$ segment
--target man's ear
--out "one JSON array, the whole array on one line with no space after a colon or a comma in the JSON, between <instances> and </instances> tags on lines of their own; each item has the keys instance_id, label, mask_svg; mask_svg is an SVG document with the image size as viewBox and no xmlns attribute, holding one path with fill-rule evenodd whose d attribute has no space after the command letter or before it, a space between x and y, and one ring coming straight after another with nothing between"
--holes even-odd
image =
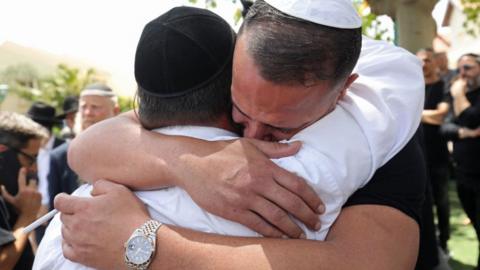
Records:
<instances>
[{"instance_id":1,"label":"man's ear","mask_svg":"<svg viewBox=\"0 0 480 270\"><path fill-rule=\"evenodd\" d=\"M337 98L337 102L345 96L348 89L351 85L359 76L357 73L352 73L347 79L342 87L339 95Z\"/></svg>"},{"instance_id":2,"label":"man's ear","mask_svg":"<svg viewBox=\"0 0 480 270\"><path fill-rule=\"evenodd\" d=\"M114 115L118 115L121 111L119 105L116 105L114 108Z\"/></svg>"}]
</instances>

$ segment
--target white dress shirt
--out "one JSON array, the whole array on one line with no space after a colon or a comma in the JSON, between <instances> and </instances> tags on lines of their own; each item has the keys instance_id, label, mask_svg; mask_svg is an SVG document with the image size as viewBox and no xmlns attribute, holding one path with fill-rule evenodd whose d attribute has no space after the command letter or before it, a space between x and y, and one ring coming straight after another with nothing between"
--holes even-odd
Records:
<instances>
[{"instance_id":1,"label":"white dress shirt","mask_svg":"<svg viewBox=\"0 0 480 270\"><path fill-rule=\"evenodd\" d=\"M278 165L303 177L314 189L325 204L326 210L320 218L323 227L318 231L311 231L304 224L297 222L305 232L308 239L324 240L330 227L338 216L343 205L351 194L366 184L376 170L402 149L412 136L418 127L423 106L423 78L420 64L416 57L399 48L383 43L364 38L361 58L355 70L360 76L345 97L332 112L294 136L291 141L301 140L303 144L302 149L294 156L274 160ZM200 231L229 235L246 236L260 236L242 225L211 214L200 208L183 189L175 187L158 190L134 192L147 206L152 218L164 223ZM61 224L58 214L50 224L38 249L33 269L89 269L64 259L61 250ZM159 132L174 135L183 135L208 140L216 140L231 139L234 135L225 130L204 127L185 126L159 129ZM83 185L73 194L79 196L90 196L91 185Z\"/></svg>"},{"instance_id":2,"label":"white dress shirt","mask_svg":"<svg viewBox=\"0 0 480 270\"><path fill-rule=\"evenodd\" d=\"M41 201L42 205L49 205L49 201L48 182L47 177L49 172L50 164L50 154L53 149L54 144L55 136L51 135L49 139L39 150L37 158L37 163L38 185L38 189L42 196L42 200Z\"/></svg>"}]
</instances>

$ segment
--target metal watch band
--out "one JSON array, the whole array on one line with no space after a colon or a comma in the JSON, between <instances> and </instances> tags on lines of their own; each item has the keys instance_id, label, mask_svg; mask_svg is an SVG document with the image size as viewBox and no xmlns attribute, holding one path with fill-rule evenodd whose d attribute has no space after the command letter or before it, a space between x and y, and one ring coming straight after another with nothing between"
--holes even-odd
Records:
<instances>
[{"instance_id":1,"label":"metal watch band","mask_svg":"<svg viewBox=\"0 0 480 270\"><path fill-rule=\"evenodd\" d=\"M140 228L140 229L143 233L149 237L153 235L156 235L158 228L163 224L155 220L149 220L143 224Z\"/></svg>"},{"instance_id":2,"label":"metal watch band","mask_svg":"<svg viewBox=\"0 0 480 270\"><path fill-rule=\"evenodd\" d=\"M139 231L147 237L152 239L153 243L155 249L156 245L156 233L157 231L163 224L155 220L148 220L148 221L144 223L141 227L134 231ZM140 264L135 264L129 261L125 255L125 262L128 269L135 270L147 270L152 260L153 256L156 252L154 251L152 255L148 261L144 263Z\"/></svg>"}]
</instances>

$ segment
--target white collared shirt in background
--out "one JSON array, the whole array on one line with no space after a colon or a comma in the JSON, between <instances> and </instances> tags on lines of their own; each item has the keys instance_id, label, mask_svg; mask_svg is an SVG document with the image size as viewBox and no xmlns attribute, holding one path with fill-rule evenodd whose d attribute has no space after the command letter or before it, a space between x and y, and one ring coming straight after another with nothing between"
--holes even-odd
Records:
<instances>
[{"instance_id":1,"label":"white collared shirt in background","mask_svg":"<svg viewBox=\"0 0 480 270\"><path fill-rule=\"evenodd\" d=\"M50 154L53 149L55 139L55 135L51 135L49 139L39 150L37 158L37 163L38 185L38 189L42 196L42 200L41 201L42 205L49 205L49 201L48 182L47 177L49 172L50 164Z\"/></svg>"}]
</instances>

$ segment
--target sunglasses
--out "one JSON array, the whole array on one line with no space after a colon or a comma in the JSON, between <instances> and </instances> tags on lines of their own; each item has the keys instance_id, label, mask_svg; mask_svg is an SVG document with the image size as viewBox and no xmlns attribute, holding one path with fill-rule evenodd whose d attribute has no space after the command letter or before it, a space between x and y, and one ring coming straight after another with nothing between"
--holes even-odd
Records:
<instances>
[{"instance_id":1,"label":"sunglasses","mask_svg":"<svg viewBox=\"0 0 480 270\"><path fill-rule=\"evenodd\" d=\"M37 162L37 155L31 155L17 148L15 148L11 147L12 150L18 154L23 155L28 161L28 166L31 166Z\"/></svg>"}]
</instances>

